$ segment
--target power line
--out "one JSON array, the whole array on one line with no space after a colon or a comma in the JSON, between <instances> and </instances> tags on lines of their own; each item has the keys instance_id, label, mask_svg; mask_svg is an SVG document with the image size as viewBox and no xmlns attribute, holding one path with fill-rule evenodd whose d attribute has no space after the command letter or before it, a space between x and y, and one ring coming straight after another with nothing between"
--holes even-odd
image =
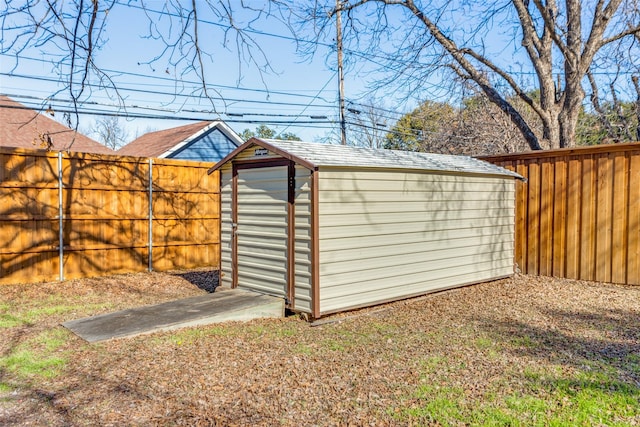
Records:
<instances>
[{"instance_id":1,"label":"power line","mask_svg":"<svg viewBox=\"0 0 640 427\"><path fill-rule=\"evenodd\" d=\"M302 116L304 112L311 107L318 108L325 108L334 109L335 105L314 104L315 97L313 97L310 103L305 104L289 102L270 101L266 101L232 98L215 98L223 101L262 105L273 106L275 105L287 107L303 107L302 112L295 114L280 114L283 117L295 117ZM208 98L198 95L181 94L169 93L161 91L154 91L146 89L137 89L121 86L118 91L125 92L175 96L191 100L195 99L208 100ZM377 112L385 112L393 115L392 116L376 113L377 117L394 121L399 120L405 113L347 100L350 105L358 105ZM206 113L223 114L231 116L245 115L262 116L277 116L278 114L272 113L255 113L247 111L233 112L228 111L224 112L205 111L194 109L183 108L178 112L191 113ZM6 73L0 73L0 75L49 82L57 82L56 79L39 76L34 76ZM134 104L130 104L124 108L142 109L175 113L179 111ZM85 104L94 105L100 105L115 108L121 108L121 105L99 103L95 101L86 101ZM321 89L318 93L322 92L334 77L335 72ZM360 110L351 109L352 113L359 114ZM25 95L11 95L16 97L27 98ZM89 84L93 87L102 88L97 85ZM61 102L68 102L68 100L57 100Z\"/></svg>"},{"instance_id":2,"label":"power line","mask_svg":"<svg viewBox=\"0 0 640 427\"><path fill-rule=\"evenodd\" d=\"M310 103L304 104L285 102L243 100L240 102L251 103L270 107L275 104L286 107L304 107L300 112L293 114L289 114L265 112L263 107L257 112L247 111L246 109L237 111L217 112L209 110L186 108L183 107L178 110L166 108L161 108L129 103L128 105L91 101L84 102L85 108L89 106L104 107L111 109L126 109L156 111L171 114L185 113L225 115L229 117L255 116L276 117L287 117L296 118L303 117L322 116L327 114L303 114L312 106L315 108L327 108L334 109L335 105L320 105L314 104L312 99ZM360 105L366 108L374 110L375 117L380 120L388 120L395 122L407 113L384 109L370 105L356 103L348 100L350 105ZM16 93L6 95L15 98L36 100L42 102L50 102L69 103L71 100L59 98L45 98ZM142 90L123 88L122 92L147 93L151 92L155 94L175 96L165 92ZM36 76L23 76L37 80L53 81L53 79L48 79ZM335 72L319 91L322 92L335 76ZM201 99L207 98L188 95L179 95L190 99L194 98ZM359 110L350 109L352 113L357 114ZM379 112L387 112L390 114L384 114ZM295 119L291 124L294 125Z\"/></svg>"},{"instance_id":3,"label":"power line","mask_svg":"<svg viewBox=\"0 0 640 427\"><path fill-rule=\"evenodd\" d=\"M284 96L301 97L310 98L312 101L320 99L328 103L330 102L319 95L326 89L327 83L314 95L303 95L286 92L276 91L270 91L254 88L236 88L231 86L217 85L209 85L213 87L233 89L262 93L279 94ZM269 101L262 101L220 97L219 99L223 101L236 102L247 102L260 104L293 106L304 107L304 111L310 107L325 108L334 108L333 104L324 105L311 103L305 104L289 102L278 103ZM123 82L119 89L124 92L169 95L190 98L194 98L194 95L169 93L162 91L153 91L145 89L131 88L124 86L132 83ZM169 78L154 76L148 76L136 73L130 73L118 70L113 70L105 69L105 71L111 72L119 74L160 80L174 83L171 87L175 87L175 81ZM58 82L57 79L40 76L11 73L0 73L0 75L5 75L11 77L37 80L51 82ZM404 113L392 110L385 109L353 101L347 99L346 102L353 105L358 105L370 109L387 112L393 114L404 115ZM20 59L26 59L41 62L47 62L47 61L35 58L22 56ZM183 81L180 83L200 84L197 82ZM102 86L91 84L92 87L102 88ZM206 99L206 97L201 96L195 98ZM143 85L154 86L150 84L142 84ZM140 83L135 83L137 86L141 85ZM390 118L396 121L397 118ZM0 54L0 56L8 56L6 55ZM335 71L331 78L335 75Z\"/></svg>"},{"instance_id":4,"label":"power line","mask_svg":"<svg viewBox=\"0 0 640 427\"><path fill-rule=\"evenodd\" d=\"M324 115L310 115L292 114L270 113L258 113L246 112L244 113L226 113L225 115L238 118L243 116L272 117L284 118L286 117L298 119L304 117L318 120L328 118ZM13 94L1 94L10 98L19 99L27 99L41 102L42 103L63 103L70 104L72 100L57 98L48 98L44 99L33 96ZM99 103L92 100L92 102L85 103L81 112L86 113L90 111L96 114L103 112L107 115L113 112L107 110L90 109L90 106L113 108L115 107L119 108L119 105ZM147 107L131 106L130 109L148 109L174 115L180 113L193 113L210 114L213 112L189 110L182 110L178 111L169 109L159 109ZM124 113L115 113L128 117L132 115L126 112ZM253 119L246 119L245 121L249 122ZM242 122L244 120L237 120L235 121ZM290 122L295 124L295 121Z\"/></svg>"},{"instance_id":5,"label":"power line","mask_svg":"<svg viewBox=\"0 0 640 427\"><path fill-rule=\"evenodd\" d=\"M272 90L261 88L251 88L217 84L207 83L207 87L222 89L234 90L255 93L265 93L269 95L278 95L305 98L318 98L328 103L332 102L317 95L308 95L278 90ZM164 87L175 87L177 82L176 78L145 74L105 68L101 71L118 75L157 80L170 83ZM28 60L47 64L52 61L23 55L11 55L4 53L0 53L0 56L10 57L17 60ZM181 79L178 83L183 84L189 84L197 87L201 86L202 82L193 81ZM145 83L135 83L138 85L144 85L162 87L162 85L156 85ZM305 90L309 92L314 90Z\"/></svg>"},{"instance_id":6,"label":"power line","mask_svg":"<svg viewBox=\"0 0 640 427\"><path fill-rule=\"evenodd\" d=\"M128 113L111 112L105 111L98 111L87 109L80 109L77 113L81 115L102 116L143 119L179 120L184 121L203 121L203 118L191 116L159 115ZM319 125L326 124L335 125L336 122L329 120L320 120L298 121L297 122L277 120L258 120L248 119L244 120L236 119L224 120L229 123L263 124L280 125L286 125L290 124L301 125L312 128L327 128ZM2 104L0 100L0 108L15 109L33 111L35 109L27 106L21 106ZM55 108L54 111L64 114L75 114L77 112L74 109L61 108Z\"/></svg>"},{"instance_id":7,"label":"power line","mask_svg":"<svg viewBox=\"0 0 640 427\"><path fill-rule=\"evenodd\" d=\"M294 106L305 107L310 104L287 102L253 100L237 98L213 97L208 97L201 95L178 93L170 93L146 89L130 88L123 86L119 86L117 91L124 92L140 93L158 95L169 95L182 98L205 100L216 100L228 103L235 102L239 102L255 104ZM0 72L0 76L14 77L46 82L60 83L57 79L48 77L11 73ZM313 104L313 107L320 108L334 108L334 106L329 104ZM99 89L106 89L104 86L91 83L87 83L86 86Z\"/></svg>"},{"instance_id":8,"label":"power line","mask_svg":"<svg viewBox=\"0 0 640 427\"><path fill-rule=\"evenodd\" d=\"M318 94L322 92L330 82L334 79L335 75L335 72L327 81L323 86L318 93ZM313 100L312 100L309 105L308 105L303 109L301 113L303 113L310 107ZM282 130L282 132L285 132L289 127L289 126Z\"/></svg>"},{"instance_id":9,"label":"power line","mask_svg":"<svg viewBox=\"0 0 640 427\"><path fill-rule=\"evenodd\" d=\"M333 44L325 43L314 40L308 40L295 37L261 31L250 28L246 29L241 30L246 33L271 37L303 44L307 43L310 44L315 44L320 46L333 48ZM114 3L119 5L128 7L165 16L169 16L179 18L185 18L179 14L166 11L157 10L149 8L148 7L130 3L125 3L116 0ZM199 18L197 22L210 25L228 30L232 29L231 26L207 20L204 20Z\"/></svg>"}]
</instances>

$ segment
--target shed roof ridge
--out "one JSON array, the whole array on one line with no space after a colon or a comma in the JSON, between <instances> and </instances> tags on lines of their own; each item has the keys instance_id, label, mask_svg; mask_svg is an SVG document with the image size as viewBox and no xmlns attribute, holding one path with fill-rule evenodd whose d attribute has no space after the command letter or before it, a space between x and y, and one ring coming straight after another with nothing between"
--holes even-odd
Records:
<instances>
[{"instance_id":1,"label":"shed roof ridge","mask_svg":"<svg viewBox=\"0 0 640 427\"><path fill-rule=\"evenodd\" d=\"M354 166L443 171L504 175L516 178L523 179L520 175L505 168L468 156L462 156L447 154L404 151L357 146L349 146L300 141L289 141L273 139L254 139L254 142L260 141L277 148L316 166Z\"/></svg>"}]
</instances>

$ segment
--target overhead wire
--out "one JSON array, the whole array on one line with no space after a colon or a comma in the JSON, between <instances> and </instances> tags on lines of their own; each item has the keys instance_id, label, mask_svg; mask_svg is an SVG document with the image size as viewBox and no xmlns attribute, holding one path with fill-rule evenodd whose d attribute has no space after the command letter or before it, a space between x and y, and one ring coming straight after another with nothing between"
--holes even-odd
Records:
<instances>
[{"instance_id":1,"label":"overhead wire","mask_svg":"<svg viewBox=\"0 0 640 427\"><path fill-rule=\"evenodd\" d=\"M328 103L332 102L315 95L309 95L279 90L273 90L261 88L236 86L207 83L207 87L219 89L225 89L244 92L259 93L264 93L270 95L278 95L305 98L319 98ZM176 87L176 78L155 75L153 74L145 74L107 68L103 68L102 71L116 75L135 77L146 79L157 80L168 83L165 87ZM4 53L0 53L0 56L10 57L14 59L34 61L40 63L49 64L50 60L28 56L22 54L18 55L11 55ZM181 85L188 84L197 86L201 86L202 82L187 80L182 78L178 81ZM164 87L162 85L157 85L150 83L136 82L136 85ZM311 92L316 92L314 89L304 90Z\"/></svg>"},{"instance_id":2,"label":"overhead wire","mask_svg":"<svg viewBox=\"0 0 640 427\"><path fill-rule=\"evenodd\" d=\"M135 113L125 113L91 110L85 108L77 113L81 115L103 116L129 118L153 119L191 121L203 121L202 117L188 116L184 116L178 117L166 115L139 114ZM234 119L224 120L229 123L269 124L276 125L285 125L291 123L291 121L274 120ZM321 128L325 128L317 125L330 124L335 124L335 122L330 120L310 120L306 121L299 121L295 124L313 128L316 127ZM27 110L32 111L35 109L26 105L20 106L4 104L0 100L0 108ZM63 113L75 113L75 109L65 108L61 108L55 107L54 112Z\"/></svg>"},{"instance_id":3,"label":"overhead wire","mask_svg":"<svg viewBox=\"0 0 640 427\"><path fill-rule=\"evenodd\" d=\"M108 104L93 101L83 104L81 109L78 110L80 114L96 113L104 112L105 114L116 113L120 116L127 117L133 117L136 113L120 112L115 112L111 109L120 107L116 104ZM2 95L15 99L37 101L38 104L48 103L50 105L63 105L71 103L70 99L56 98L41 98L33 96L16 94L2 93ZM186 110L184 109L180 110L162 109L138 106L130 106L129 109L144 109L172 115L170 116L154 116L154 118L162 118L169 117L180 120L183 116L176 116L179 113L211 114L212 112L208 111ZM289 118L298 119L302 117L311 118L317 117L317 115L311 115L272 113L256 113L248 112L243 114L235 113L228 113L227 116L232 117L241 117L245 116L268 117ZM245 121L249 122L254 119L247 119L243 120L235 119L236 123ZM22 101L28 103L35 104L35 102ZM99 109L99 107L104 107L108 109Z\"/></svg>"},{"instance_id":4,"label":"overhead wire","mask_svg":"<svg viewBox=\"0 0 640 427\"><path fill-rule=\"evenodd\" d=\"M318 92L317 95L319 95L337 75L337 72L332 75ZM301 112L301 114L305 112L311 105L315 99L315 97ZM290 125L280 132L284 132L292 126Z\"/></svg>"}]
</instances>

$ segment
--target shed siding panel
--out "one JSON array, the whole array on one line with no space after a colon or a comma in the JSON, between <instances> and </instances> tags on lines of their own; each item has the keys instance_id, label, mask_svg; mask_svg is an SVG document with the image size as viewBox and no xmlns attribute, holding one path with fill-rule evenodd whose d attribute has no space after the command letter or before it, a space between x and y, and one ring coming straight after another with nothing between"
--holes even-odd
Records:
<instances>
[{"instance_id":1,"label":"shed siding panel","mask_svg":"<svg viewBox=\"0 0 640 427\"><path fill-rule=\"evenodd\" d=\"M396 171L381 171L341 168L321 168L319 176L320 254L320 311L324 313L408 296L513 274L514 228L514 179Z\"/></svg>"},{"instance_id":2,"label":"shed siding panel","mask_svg":"<svg viewBox=\"0 0 640 427\"><path fill-rule=\"evenodd\" d=\"M223 286L232 287L233 268L232 257L232 190L232 172L231 163L222 169L220 174L221 178L221 275L220 282Z\"/></svg>"},{"instance_id":3,"label":"shed siding panel","mask_svg":"<svg viewBox=\"0 0 640 427\"><path fill-rule=\"evenodd\" d=\"M311 313L312 305L311 270L312 255L311 248L311 195L310 170L299 166L295 166L295 240L294 244L295 256L295 268L294 309L299 311Z\"/></svg>"}]
</instances>

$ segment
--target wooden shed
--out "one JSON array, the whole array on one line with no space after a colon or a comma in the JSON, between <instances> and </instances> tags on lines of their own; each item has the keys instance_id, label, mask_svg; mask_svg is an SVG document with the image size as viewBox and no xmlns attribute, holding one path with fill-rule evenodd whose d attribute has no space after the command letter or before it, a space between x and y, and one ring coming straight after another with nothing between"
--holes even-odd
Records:
<instances>
[{"instance_id":1,"label":"wooden shed","mask_svg":"<svg viewBox=\"0 0 640 427\"><path fill-rule=\"evenodd\" d=\"M283 297L291 310L306 313L315 318L337 312L415 296L435 291L509 276L514 273L514 196L516 173L473 158L465 157L252 138L215 165L210 171L219 170L221 182L221 284Z\"/></svg>"}]
</instances>

